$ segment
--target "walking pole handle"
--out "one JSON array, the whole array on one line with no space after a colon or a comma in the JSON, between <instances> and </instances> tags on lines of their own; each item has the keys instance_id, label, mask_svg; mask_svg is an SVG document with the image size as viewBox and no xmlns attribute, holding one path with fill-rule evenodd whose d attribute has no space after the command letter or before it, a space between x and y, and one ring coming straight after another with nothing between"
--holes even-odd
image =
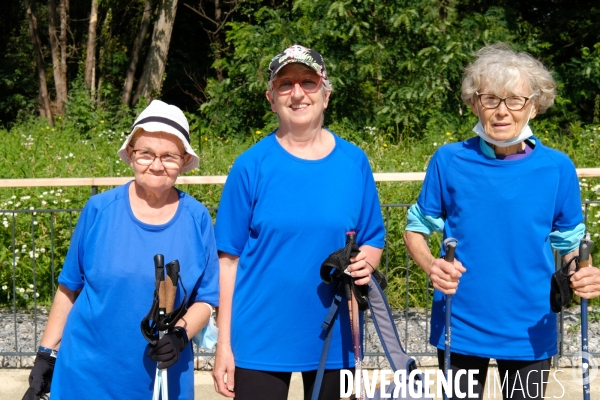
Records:
<instances>
[{"instance_id":1,"label":"walking pole handle","mask_svg":"<svg viewBox=\"0 0 600 400\"><path fill-rule=\"evenodd\" d=\"M589 259L593 242L590 238L589 232L585 237L581 240L579 248L579 254L578 258L579 264L579 268L589 267Z\"/></svg>"},{"instance_id":2,"label":"walking pole handle","mask_svg":"<svg viewBox=\"0 0 600 400\"><path fill-rule=\"evenodd\" d=\"M455 253L456 247L458 243L457 239L449 237L450 238L448 238L444 240L445 250L445 255L444 257L445 261L449 262L453 262L455 258Z\"/></svg>"},{"instance_id":3,"label":"walking pole handle","mask_svg":"<svg viewBox=\"0 0 600 400\"><path fill-rule=\"evenodd\" d=\"M161 254L157 254L154 256L155 274L155 279L156 289L158 290L159 287L159 283L163 281L164 279L164 256Z\"/></svg>"},{"instance_id":4,"label":"walking pole handle","mask_svg":"<svg viewBox=\"0 0 600 400\"><path fill-rule=\"evenodd\" d=\"M355 244L356 242L356 233L353 231L349 231L347 232L346 233L346 241L347 245L348 243Z\"/></svg>"},{"instance_id":5,"label":"walking pole handle","mask_svg":"<svg viewBox=\"0 0 600 400\"><path fill-rule=\"evenodd\" d=\"M351 282L352 278L344 273L343 280L346 297L350 302L350 300L352 296L352 284ZM346 232L346 246L350 244L351 245L356 243L356 233L353 231L348 231L350 232Z\"/></svg>"},{"instance_id":6,"label":"walking pole handle","mask_svg":"<svg viewBox=\"0 0 600 400\"><path fill-rule=\"evenodd\" d=\"M173 260L166 265L166 274L167 272L165 287L166 303L165 305L167 314L173 312L177 289L177 285L180 268L179 261L177 260Z\"/></svg>"}]
</instances>

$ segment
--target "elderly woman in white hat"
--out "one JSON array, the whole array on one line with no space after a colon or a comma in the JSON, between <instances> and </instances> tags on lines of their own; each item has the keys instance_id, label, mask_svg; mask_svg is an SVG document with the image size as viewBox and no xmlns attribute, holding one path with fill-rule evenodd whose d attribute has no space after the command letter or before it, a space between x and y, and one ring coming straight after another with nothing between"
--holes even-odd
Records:
<instances>
[{"instance_id":1,"label":"elderly woman in white hat","mask_svg":"<svg viewBox=\"0 0 600 400\"><path fill-rule=\"evenodd\" d=\"M218 262L211 218L205 207L195 199L173 187L178 175L197 167L198 157L190 146L188 122L179 108L155 100L138 116L118 155L133 168L135 179L124 185L90 198L83 210L73 235L70 247L58 280L59 286L30 378L30 388L25 397L33 399L52 389L52 397L62 399L97 399L111 398L134 399L151 398L158 360L160 369L169 367L168 386L170 399L193 399L193 352L188 340L205 326L209 318L212 306L218 306ZM155 272L153 257L162 253L166 262L177 259L181 267L181 284L187 293L187 313L154 346L150 346L140 331L140 323L153 303ZM176 302L184 301L181 285L178 290Z\"/></svg>"}]
</instances>

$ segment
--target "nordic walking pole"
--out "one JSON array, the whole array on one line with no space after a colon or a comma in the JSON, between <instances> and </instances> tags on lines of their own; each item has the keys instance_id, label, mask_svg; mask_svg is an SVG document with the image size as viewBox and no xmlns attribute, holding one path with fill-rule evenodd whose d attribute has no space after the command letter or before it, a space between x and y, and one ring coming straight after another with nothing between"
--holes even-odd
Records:
<instances>
[{"instance_id":1,"label":"nordic walking pole","mask_svg":"<svg viewBox=\"0 0 600 400\"><path fill-rule=\"evenodd\" d=\"M359 309L355 294L351 287L352 283L351 282L352 278L348 275L344 274L345 287L349 310L350 318L351 330L355 360L355 372L356 388L355 399L359 400L363 399L362 371L361 348L360 336L359 317ZM354 245L356 242L356 236L355 232L346 232L346 245L350 244Z\"/></svg>"},{"instance_id":2,"label":"nordic walking pole","mask_svg":"<svg viewBox=\"0 0 600 400\"><path fill-rule=\"evenodd\" d=\"M444 374L447 381L449 377L449 372L451 369L451 325L452 303L452 295L446 295L446 304L445 323L446 327L445 334L444 366ZM446 238L443 243L445 247L445 254L444 259L448 262L453 263L455 256L455 251L458 241L454 238ZM448 394L444 392L444 399L448 400Z\"/></svg>"},{"instance_id":3,"label":"nordic walking pole","mask_svg":"<svg viewBox=\"0 0 600 400\"><path fill-rule=\"evenodd\" d=\"M582 349L582 367L583 389L583 400L590 400L589 364L588 355L588 319L587 308L588 304L587 299L581 298L581 327ZM592 246L593 246L593 241L591 241L589 233L580 241L578 261L579 268L589 267L589 258Z\"/></svg>"},{"instance_id":4,"label":"nordic walking pole","mask_svg":"<svg viewBox=\"0 0 600 400\"><path fill-rule=\"evenodd\" d=\"M156 288L158 288L159 306L159 319L162 320L166 314L167 302L166 290L164 278L164 256L161 254L154 255ZM162 394L162 400L168 400L168 394L167 371L160 370L157 366L155 377L155 381L153 395L153 400L159 400L160 395ZM165 332L160 330L159 335L159 339L163 337Z\"/></svg>"}]
</instances>

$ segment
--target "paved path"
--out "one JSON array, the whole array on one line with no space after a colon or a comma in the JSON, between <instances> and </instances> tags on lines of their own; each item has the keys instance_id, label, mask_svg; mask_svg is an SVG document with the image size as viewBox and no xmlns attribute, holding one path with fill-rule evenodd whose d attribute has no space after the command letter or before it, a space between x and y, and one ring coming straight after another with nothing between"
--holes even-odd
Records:
<instances>
[{"instance_id":1,"label":"paved path","mask_svg":"<svg viewBox=\"0 0 600 400\"><path fill-rule=\"evenodd\" d=\"M0 369L0 400L20 400L25 392L27 386L27 382L30 370L22 369ZM559 398L565 400L581 400L582 396L581 388L572 381L570 368L566 368L561 372L556 372L556 379L552 378L556 370L551 371L546 398ZM225 398L215 393L212 378L209 372L201 371L195 372L195 400L225 400ZM289 400L303 400L303 395L302 383L300 374L293 374L290 391ZM600 398L600 376L598 379L592 383L591 398ZM502 399L501 393L497 392L495 398L493 389L490 389L489 398L486 390L484 399ZM491 379L494 370L490 368L489 375Z\"/></svg>"}]
</instances>

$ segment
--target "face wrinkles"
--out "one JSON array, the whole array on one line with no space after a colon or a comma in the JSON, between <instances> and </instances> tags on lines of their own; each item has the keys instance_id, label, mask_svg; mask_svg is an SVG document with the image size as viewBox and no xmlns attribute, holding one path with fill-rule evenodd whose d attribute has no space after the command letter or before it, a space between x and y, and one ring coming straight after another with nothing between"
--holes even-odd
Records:
<instances>
[{"instance_id":1,"label":"face wrinkles","mask_svg":"<svg viewBox=\"0 0 600 400\"><path fill-rule=\"evenodd\" d=\"M181 155L185 154L185 150L177 137L170 134L159 132L144 132L136 141L134 147L128 147L128 151L136 182L148 190L163 190L172 187L181 171L184 162L182 159L181 166L177 169L165 169L158 156L149 167L140 165L134 161L135 156L131 150L143 150L151 152L159 156L169 153Z\"/></svg>"},{"instance_id":2,"label":"face wrinkles","mask_svg":"<svg viewBox=\"0 0 600 400\"><path fill-rule=\"evenodd\" d=\"M525 106L522 110L514 111L507 108L503 101L497 108L491 109L483 107L478 99L475 100L475 104L471 106L472 112L479 117L486 134L492 139L498 141L507 141L519 135L527 123L529 119L533 119L537 113L537 107L535 107L535 98L533 97L527 101ZM478 93L493 94L501 98L512 96L521 96L528 97L532 94L528 84L522 79L513 91L507 91L503 93L495 93L489 88L493 85L485 84L481 88Z\"/></svg>"},{"instance_id":3,"label":"face wrinkles","mask_svg":"<svg viewBox=\"0 0 600 400\"><path fill-rule=\"evenodd\" d=\"M295 83L290 94L280 95L274 88L267 91L267 97L271 105L272 111L277 113L281 124L300 125L314 124L320 127L322 119L323 113L328 103L329 93L323 91L322 86L317 92L311 93L305 93L298 83ZM276 75L276 79L286 78L295 81L308 77L315 80L319 80L318 74L310 68L298 63L294 63L286 66Z\"/></svg>"}]
</instances>

